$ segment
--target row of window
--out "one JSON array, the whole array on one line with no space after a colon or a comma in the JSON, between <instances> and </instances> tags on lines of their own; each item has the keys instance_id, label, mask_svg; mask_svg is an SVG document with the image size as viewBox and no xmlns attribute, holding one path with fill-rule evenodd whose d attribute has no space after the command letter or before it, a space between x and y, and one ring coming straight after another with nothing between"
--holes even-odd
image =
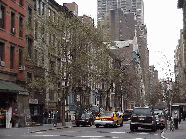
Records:
<instances>
[{"instance_id":1,"label":"row of window","mask_svg":"<svg viewBox=\"0 0 186 139\"><path fill-rule=\"evenodd\" d=\"M17 62L13 59L15 59L15 47L14 46L10 46L10 69L13 69L14 67L14 62ZM0 61L4 61L5 57L4 59L5 49L5 44L1 42L0 43ZM19 68L22 64L22 54L23 56L22 48L19 48L19 58L18 60L19 64Z\"/></svg>"},{"instance_id":2,"label":"row of window","mask_svg":"<svg viewBox=\"0 0 186 139\"><path fill-rule=\"evenodd\" d=\"M34 0L34 8L36 12L37 10L38 15L44 15L45 17L46 14L46 10L45 12L46 8L46 4L43 2L41 1L43 0ZM49 7L48 10L48 15L50 18L52 14L52 18L54 22L55 21L56 15L54 11L52 11Z\"/></svg>"},{"instance_id":3,"label":"row of window","mask_svg":"<svg viewBox=\"0 0 186 139\"><path fill-rule=\"evenodd\" d=\"M5 23L6 25L5 20L5 11L6 7L2 5L0 5L0 28L5 29ZM11 11L11 25L10 32L14 34L16 34L15 23L15 14L16 16L15 12ZM24 16L20 15L19 18L19 37L23 37L23 22Z\"/></svg>"}]
</instances>

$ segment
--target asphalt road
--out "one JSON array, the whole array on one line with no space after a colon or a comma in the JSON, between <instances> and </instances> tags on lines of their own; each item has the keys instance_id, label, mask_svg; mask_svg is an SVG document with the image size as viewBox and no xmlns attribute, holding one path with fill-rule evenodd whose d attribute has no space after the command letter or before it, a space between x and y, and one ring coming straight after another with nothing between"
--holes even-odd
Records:
<instances>
[{"instance_id":1,"label":"asphalt road","mask_svg":"<svg viewBox=\"0 0 186 139\"><path fill-rule=\"evenodd\" d=\"M64 129L58 128L60 129L55 128L41 131L38 130L38 131L32 133L30 132L23 132L25 131L20 129L12 130L11 131L11 132L15 132L16 130L16 134L11 133L11 134L5 133L7 134L2 134L0 135L0 139L20 139L24 138L29 139L29 138L50 139L110 139L114 138L123 139L161 139L161 130L156 130L158 131L154 132L150 130L145 130L141 128L138 129L138 131L132 132L130 132L130 126L129 121L124 121L124 123L122 127L118 126L117 128L111 127L104 127L96 128L94 125L90 127L91 126L84 126L68 128L62 128ZM34 130L34 128L31 129Z\"/></svg>"}]
</instances>

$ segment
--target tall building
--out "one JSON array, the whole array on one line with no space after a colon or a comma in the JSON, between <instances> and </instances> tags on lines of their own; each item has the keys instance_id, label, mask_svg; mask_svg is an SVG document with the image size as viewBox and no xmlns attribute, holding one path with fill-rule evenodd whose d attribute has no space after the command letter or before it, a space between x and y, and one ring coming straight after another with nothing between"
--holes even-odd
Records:
<instances>
[{"instance_id":1,"label":"tall building","mask_svg":"<svg viewBox=\"0 0 186 139\"><path fill-rule=\"evenodd\" d=\"M137 18L138 25L143 24L144 24L144 4L143 0L98 0L97 12L98 23L98 25L100 21L104 21L106 15L107 16L108 16L110 12L110 10L115 10L119 8L121 8L121 10L125 13L127 13L132 12L135 16L136 14L136 20Z\"/></svg>"},{"instance_id":2,"label":"tall building","mask_svg":"<svg viewBox=\"0 0 186 139\"><path fill-rule=\"evenodd\" d=\"M137 76L140 75L141 77L141 86L140 84L141 91L139 91L139 94L144 97L142 97L143 100L145 95L149 92L149 51L147 47L147 29L145 24L144 26L144 4L143 0L98 0L97 12L98 24L103 30L104 35L105 33L104 40L104 41L108 41L110 40L115 42L117 46L115 47L119 48L128 47L132 47L133 53L130 53L130 55L130 56L125 56L124 58L120 59L126 62L127 61L131 61L130 57L131 55L134 59L138 59L140 61L134 66L138 67L141 72L140 73L139 71ZM120 53L129 53L126 49ZM123 49L117 49L120 51Z\"/></svg>"},{"instance_id":3,"label":"tall building","mask_svg":"<svg viewBox=\"0 0 186 139\"><path fill-rule=\"evenodd\" d=\"M118 41L122 40L120 41L129 40L133 40L133 39L135 35L135 30L137 22L136 22L134 14L130 12L131 13L124 14L124 12L119 8L120 9L112 10L110 12L110 18L109 22L110 20L109 29L109 35L112 41L113 40Z\"/></svg>"},{"instance_id":4,"label":"tall building","mask_svg":"<svg viewBox=\"0 0 186 139\"><path fill-rule=\"evenodd\" d=\"M90 26L94 26L94 19L93 19L90 17L86 15L82 15L84 16L78 16L79 20L84 24Z\"/></svg>"}]
</instances>

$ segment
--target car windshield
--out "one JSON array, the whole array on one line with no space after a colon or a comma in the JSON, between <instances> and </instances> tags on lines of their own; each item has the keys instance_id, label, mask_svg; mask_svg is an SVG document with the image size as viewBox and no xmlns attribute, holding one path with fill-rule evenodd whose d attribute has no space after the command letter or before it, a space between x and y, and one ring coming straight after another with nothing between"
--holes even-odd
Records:
<instances>
[{"instance_id":1,"label":"car windshield","mask_svg":"<svg viewBox=\"0 0 186 139\"><path fill-rule=\"evenodd\" d=\"M125 110L124 113L127 114L132 114L133 111L131 110Z\"/></svg>"},{"instance_id":2,"label":"car windshield","mask_svg":"<svg viewBox=\"0 0 186 139\"><path fill-rule=\"evenodd\" d=\"M89 118L89 115L85 113L84 112L81 116L82 119Z\"/></svg>"},{"instance_id":3,"label":"car windshield","mask_svg":"<svg viewBox=\"0 0 186 139\"><path fill-rule=\"evenodd\" d=\"M101 112L99 116L111 116L112 118L113 114L112 112L103 112L102 114Z\"/></svg>"},{"instance_id":4,"label":"car windshield","mask_svg":"<svg viewBox=\"0 0 186 139\"><path fill-rule=\"evenodd\" d=\"M157 113L157 115L162 114L163 114L163 111L161 110L156 110L158 111L154 111L155 116Z\"/></svg>"},{"instance_id":5,"label":"car windshield","mask_svg":"<svg viewBox=\"0 0 186 139\"><path fill-rule=\"evenodd\" d=\"M136 115L141 114L150 115L151 114L150 109L146 108L138 108L134 109L134 114L138 114Z\"/></svg>"}]
</instances>

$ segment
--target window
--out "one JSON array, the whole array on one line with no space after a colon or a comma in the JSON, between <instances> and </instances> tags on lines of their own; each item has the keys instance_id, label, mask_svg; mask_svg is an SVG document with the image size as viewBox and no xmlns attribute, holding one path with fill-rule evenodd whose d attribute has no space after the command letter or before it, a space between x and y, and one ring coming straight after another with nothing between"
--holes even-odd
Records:
<instances>
[{"instance_id":1,"label":"window","mask_svg":"<svg viewBox=\"0 0 186 139\"><path fill-rule=\"evenodd\" d=\"M49 36L49 46L51 43L52 35L50 33Z\"/></svg>"},{"instance_id":2,"label":"window","mask_svg":"<svg viewBox=\"0 0 186 139\"><path fill-rule=\"evenodd\" d=\"M34 32L35 38L36 41L37 39L37 34L38 24L39 23L35 22Z\"/></svg>"},{"instance_id":3,"label":"window","mask_svg":"<svg viewBox=\"0 0 186 139\"><path fill-rule=\"evenodd\" d=\"M49 97L50 101L53 101L54 99L54 90L51 90L50 88L49 93Z\"/></svg>"},{"instance_id":4,"label":"window","mask_svg":"<svg viewBox=\"0 0 186 139\"><path fill-rule=\"evenodd\" d=\"M13 59L14 61L14 47L12 45L10 48L10 69L13 69L14 64Z\"/></svg>"},{"instance_id":5,"label":"window","mask_svg":"<svg viewBox=\"0 0 186 139\"><path fill-rule=\"evenodd\" d=\"M28 8L27 17L29 27L31 27L32 23L32 10L29 6Z\"/></svg>"},{"instance_id":6,"label":"window","mask_svg":"<svg viewBox=\"0 0 186 139\"><path fill-rule=\"evenodd\" d=\"M34 0L34 10L36 10L36 0Z\"/></svg>"},{"instance_id":7,"label":"window","mask_svg":"<svg viewBox=\"0 0 186 139\"><path fill-rule=\"evenodd\" d=\"M45 30L44 25L41 29L41 38L44 43L45 40Z\"/></svg>"},{"instance_id":8,"label":"window","mask_svg":"<svg viewBox=\"0 0 186 139\"><path fill-rule=\"evenodd\" d=\"M3 61L4 48L4 43L1 43L0 41L0 61Z\"/></svg>"},{"instance_id":9,"label":"window","mask_svg":"<svg viewBox=\"0 0 186 139\"><path fill-rule=\"evenodd\" d=\"M51 14L51 10L52 9L48 8L48 15L50 19Z\"/></svg>"},{"instance_id":10,"label":"window","mask_svg":"<svg viewBox=\"0 0 186 139\"><path fill-rule=\"evenodd\" d=\"M51 72L55 71L54 70L54 61L50 61L50 63L49 67Z\"/></svg>"},{"instance_id":11,"label":"window","mask_svg":"<svg viewBox=\"0 0 186 139\"><path fill-rule=\"evenodd\" d=\"M19 37L23 37L23 17L20 16L19 19Z\"/></svg>"},{"instance_id":12,"label":"window","mask_svg":"<svg viewBox=\"0 0 186 139\"><path fill-rule=\"evenodd\" d=\"M39 0L38 3L38 15L40 15L41 7L41 0Z\"/></svg>"},{"instance_id":13,"label":"window","mask_svg":"<svg viewBox=\"0 0 186 139\"><path fill-rule=\"evenodd\" d=\"M55 12L53 12L53 23L55 20Z\"/></svg>"},{"instance_id":14,"label":"window","mask_svg":"<svg viewBox=\"0 0 186 139\"><path fill-rule=\"evenodd\" d=\"M23 49L19 48L19 68L22 64L22 50Z\"/></svg>"},{"instance_id":15,"label":"window","mask_svg":"<svg viewBox=\"0 0 186 139\"><path fill-rule=\"evenodd\" d=\"M46 14L45 13L45 3L43 1L42 6L42 15Z\"/></svg>"},{"instance_id":16,"label":"window","mask_svg":"<svg viewBox=\"0 0 186 139\"><path fill-rule=\"evenodd\" d=\"M32 81L32 73L27 72L27 81L28 83Z\"/></svg>"},{"instance_id":17,"label":"window","mask_svg":"<svg viewBox=\"0 0 186 139\"><path fill-rule=\"evenodd\" d=\"M37 65L38 61L38 53L37 49L34 49L35 57L35 65Z\"/></svg>"},{"instance_id":18,"label":"window","mask_svg":"<svg viewBox=\"0 0 186 139\"><path fill-rule=\"evenodd\" d=\"M55 35L53 33L53 45L55 48Z\"/></svg>"},{"instance_id":19,"label":"window","mask_svg":"<svg viewBox=\"0 0 186 139\"><path fill-rule=\"evenodd\" d=\"M30 39L28 39L28 54L27 54L29 58L31 58L31 54L32 44L32 40Z\"/></svg>"},{"instance_id":20,"label":"window","mask_svg":"<svg viewBox=\"0 0 186 139\"><path fill-rule=\"evenodd\" d=\"M19 0L20 7L21 6L23 6L23 0Z\"/></svg>"},{"instance_id":21,"label":"window","mask_svg":"<svg viewBox=\"0 0 186 139\"><path fill-rule=\"evenodd\" d=\"M13 30L12 29L14 28L15 24L15 13L11 12L11 33Z\"/></svg>"},{"instance_id":22,"label":"window","mask_svg":"<svg viewBox=\"0 0 186 139\"><path fill-rule=\"evenodd\" d=\"M4 28L4 19L5 9L1 4L0 6L0 28Z\"/></svg>"}]
</instances>

